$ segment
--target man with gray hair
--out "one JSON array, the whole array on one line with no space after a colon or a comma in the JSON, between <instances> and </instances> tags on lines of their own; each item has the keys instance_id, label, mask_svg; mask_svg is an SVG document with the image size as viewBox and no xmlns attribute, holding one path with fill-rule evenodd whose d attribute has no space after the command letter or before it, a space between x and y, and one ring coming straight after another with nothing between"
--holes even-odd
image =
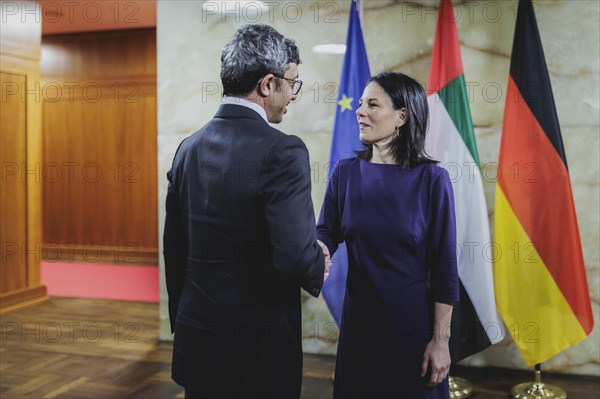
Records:
<instances>
[{"instance_id":1,"label":"man with gray hair","mask_svg":"<svg viewBox=\"0 0 600 399\"><path fill-rule=\"evenodd\" d=\"M180 144L167 177L169 181L164 234L164 255L171 327L174 337L172 378L185 388L187 398L296 398L300 396L302 367L300 286L312 296L318 296L330 264L329 254L323 244L316 242L308 153L304 144L298 137L286 135L268 124L281 122L290 102L296 99L302 84L298 77L299 51L293 41L266 25L248 25L239 29L221 53L221 77L225 96L224 102L210 122Z\"/></svg>"}]
</instances>

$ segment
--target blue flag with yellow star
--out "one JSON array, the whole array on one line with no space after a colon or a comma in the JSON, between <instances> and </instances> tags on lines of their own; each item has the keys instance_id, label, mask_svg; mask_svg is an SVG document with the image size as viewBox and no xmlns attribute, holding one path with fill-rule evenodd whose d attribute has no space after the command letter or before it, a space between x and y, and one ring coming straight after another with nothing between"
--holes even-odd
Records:
<instances>
[{"instance_id":1,"label":"blue flag with yellow star","mask_svg":"<svg viewBox=\"0 0 600 399\"><path fill-rule=\"evenodd\" d=\"M347 36L346 49L339 88L339 93L333 134L329 168L329 174L337 160L355 156L354 151L365 149L359 139L359 128L355 112L358 107L358 102L370 75L369 65L360 22L357 0L353 0L351 6ZM325 282L322 291L325 300L337 324L341 324L342 307L345 293L348 265L346 246L342 244L338 248L332 259L332 265L329 277Z\"/></svg>"}]
</instances>

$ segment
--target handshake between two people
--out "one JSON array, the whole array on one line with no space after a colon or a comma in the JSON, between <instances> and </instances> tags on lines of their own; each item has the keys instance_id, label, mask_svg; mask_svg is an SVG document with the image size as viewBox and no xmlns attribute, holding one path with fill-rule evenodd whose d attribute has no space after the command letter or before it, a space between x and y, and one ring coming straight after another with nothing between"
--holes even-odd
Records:
<instances>
[{"instance_id":1,"label":"handshake between two people","mask_svg":"<svg viewBox=\"0 0 600 399\"><path fill-rule=\"evenodd\" d=\"M329 250L325 244L321 241L317 239L316 241L321 248L324 256L325 258L325 264L324 281L328 278L332 261L331 263L331 258Z\"/></svg>"}]
</instances>

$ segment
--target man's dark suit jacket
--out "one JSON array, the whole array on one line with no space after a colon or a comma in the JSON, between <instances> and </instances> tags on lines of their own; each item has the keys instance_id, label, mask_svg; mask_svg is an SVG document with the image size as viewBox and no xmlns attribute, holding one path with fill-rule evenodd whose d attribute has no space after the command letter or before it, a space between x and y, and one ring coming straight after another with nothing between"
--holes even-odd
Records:
<instances>
[{"instance_id":1,"label":"man's dark suit jacket","mask_svg":"<svg viewBox=\"0 0 600 399\"><path fill-rule=\"evenodd\" d=\"M172 371L173 380L191 391L207 397L299 398L302 368L300 286L315 297L319 295L324 275L324 257L316 241L308 153L304 143L297 137L287 135L270 126L257 112L239 105L224 104L206 126L183 141L175 156L169 178L164 236L164 252L171 330L175 332Z\"/></svg>"}]
</instances>

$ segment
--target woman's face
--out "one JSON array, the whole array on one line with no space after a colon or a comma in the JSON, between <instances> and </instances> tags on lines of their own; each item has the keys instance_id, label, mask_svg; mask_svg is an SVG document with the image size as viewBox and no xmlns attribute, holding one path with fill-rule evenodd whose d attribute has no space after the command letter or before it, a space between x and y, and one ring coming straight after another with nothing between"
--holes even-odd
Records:
<instances>
[{"instance_id":1,"label":"woman's face","mask_svg":"<svg viewBox=\"0 0 600 399\"><path fill-rule=\"evenodd\" d=\"M360 129L360 139L363 143L377 145L383 145L387 144L392 140L396 127L402 126L406 121L406 109L396 110L394 109L391 97L386 93L380 85L375 82L371 82L365 88L362 96L359 102L359 107L356 111L357 118Z\"/></svg>"}]
</instances>

